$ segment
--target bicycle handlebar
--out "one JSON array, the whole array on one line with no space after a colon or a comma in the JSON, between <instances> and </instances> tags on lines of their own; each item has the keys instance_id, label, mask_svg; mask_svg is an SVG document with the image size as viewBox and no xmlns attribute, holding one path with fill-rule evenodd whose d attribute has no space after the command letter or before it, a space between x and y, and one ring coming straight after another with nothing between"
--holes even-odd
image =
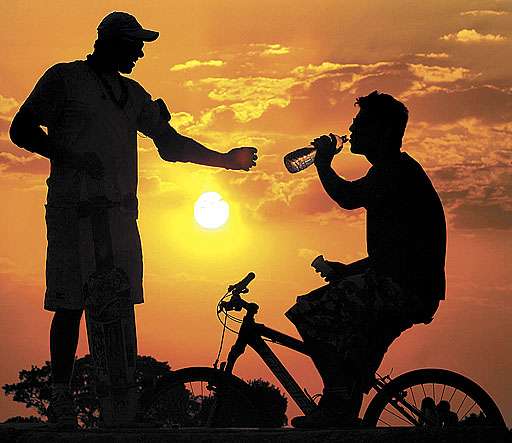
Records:
<instances>
[{"instance_id":1,"label":"bicycle handlebar","mask_svg":"<svg viewBox=\"0 0 512 443\"><path fill-rule=\"evenodd\" d=\"M244 292L245 289L247 289L247 285L255 278L255 274L253 272L249 272L246 277L245 277L239 282L233 285L229 285L228 288L228 292L231 292L239 294Z\"/></svg>"},{"instance_id":2,"label":"bicycle handlebar","mask_svg":"<svg viewBox=\"0 0 512 443\"><path fill-rule=\"evenodd\" d=\"M247 308L250 304L245 301L241 298L241 294L245 294L249 292L247 285L255 278L255 274L253 272L249 272L242 280L235 284L229 285L227 292L222 298L219 302L217 308L217 313L223 310L227 312L232 310L239 311L243 308ZM231 299L228 301L222 301L229 295L231 295Z\"/></svg>"}]
</instances>

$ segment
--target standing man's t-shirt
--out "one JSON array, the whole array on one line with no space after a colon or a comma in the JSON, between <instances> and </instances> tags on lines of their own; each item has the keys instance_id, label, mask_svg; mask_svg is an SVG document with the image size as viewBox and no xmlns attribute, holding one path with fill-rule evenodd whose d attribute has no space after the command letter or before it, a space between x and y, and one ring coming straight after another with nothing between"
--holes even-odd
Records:
<instances>
[{"instance_id":1,"label":"standing man's t-shirt","mask_svg":"<svg viewBox=\"0 0 512 443\"><path fill-rule=\"evenodd\" d=\"M95 152L104 166L104 178L102 182L90 178L82 171L51 161L51 172L47 181L48 189L46 213L48 245L47 255L45 308L51 310L60 308L75 309L83 308L84 303L82 289L84 283L90 274L95 271L94 248L89 217L80 218L77 209L80 203L101 193L118 206L109 211L115 265L123 268L128 275L132 286L132 299L134 303L143 303L142 280L142 258L140 238L137 227L137 130L153 138L166 121L162 119L160 107L138 83L119 74L101 75L94 71L86 60L54 65L40 79L22 107L29 110L39 124L46 127L52 144L65 151L77 153Z\"/></svg>"}]
</instances>

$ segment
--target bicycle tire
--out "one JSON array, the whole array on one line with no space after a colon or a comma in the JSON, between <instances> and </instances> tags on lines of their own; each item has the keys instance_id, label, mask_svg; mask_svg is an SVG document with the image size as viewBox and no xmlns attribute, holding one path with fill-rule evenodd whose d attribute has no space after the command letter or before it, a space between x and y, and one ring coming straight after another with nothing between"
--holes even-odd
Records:
<instances>
[{"instance_id":1,"label":"bicycle tire","mask_svg":"<svg viewBox=\"0 0 512 443\"><path fill-rule=\"evenodd\" d=\"M419 421L415 424L399 411L390 403L393 399L400 398L401 394L405 393L405 399L412 406L411 398L414 399L414 406L418 406L418 399L414 396L415 388L421 386L426 398L433 398L426 393L431 389L433 395L434 405L437 400L435 386L439 385L444 386L439 401L443 400L447 401L450 408L453 399L457 391L465 396L458 407L456 424L471 424L501 427L506 427L505 422L499 409L487 392L475 382L460 374L444 369L426 368L411 371L403 374L389 382L372 400L368 406L363 418L363 424L368 427L375 427L384 423L388 424L383 418L384 411L397 416L402 414L401 420L409 422L409 426L424 426L429 424L421 414L410 414ZM466 412L462 407L468 397L472 400L481 412L479 415L468 415L474 406ZM446 387L453 389L450 401L444 398ZM436 416L437 426L444 426L443 422ZM399 406L405 404L399 400ZM447 397L451 393L448 388ZM393 408L390 413L389 407ZM410 412L406 407L406 412Z\"/></svg>"},{"instance_id":2,"label":"bicycle tire","mask_svg":"<svg viewBox=\"0 0 512 443\"><path fill-rule=\"evenodd\" d=\"M256 427L259 419L259 412L253 404L251 398L250 386L238 377L213 368L203 367L190 367L174 371L158 381L149 397L142 401L146 420L160 422L163 426L174 427Z\"/></svg>"}]
</instances>

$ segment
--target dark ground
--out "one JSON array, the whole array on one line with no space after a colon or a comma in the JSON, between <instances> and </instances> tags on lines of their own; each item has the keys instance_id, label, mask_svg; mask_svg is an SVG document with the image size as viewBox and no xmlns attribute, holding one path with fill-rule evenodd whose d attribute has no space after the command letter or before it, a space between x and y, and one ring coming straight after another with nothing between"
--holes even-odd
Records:
<instances>
[{"instance_id":1,"label":"dark ground","mask_svg":"<svg viewBox=\"0 0 512 443\"><path fill-rule=\"evenodd\" d=\"M61 432L50 431L40 425L18 424L0 424L0 442L38 443L57 442L123 443L142 442L146 443L169 442L303 442L311 443L320 442L376 442L383 443L400 442L470 443L474 442L491 443L512 442L512 432L503 429L487 428L470 428L445 430L404 428L308 431L288 429L211 429L207 430L188 428L178 430L154 429L142 429L95 431Z\"/></svg>"}]
</instances>

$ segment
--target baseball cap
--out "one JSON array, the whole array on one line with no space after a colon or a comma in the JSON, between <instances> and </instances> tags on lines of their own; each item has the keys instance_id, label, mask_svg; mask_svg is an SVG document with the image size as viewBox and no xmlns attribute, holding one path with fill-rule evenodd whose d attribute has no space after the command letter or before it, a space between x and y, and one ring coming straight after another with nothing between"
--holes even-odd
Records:
<instances>
[{"instance_id":1,"label":"baseball cap","mask_svg":"<svg viewBox=\"0 0 512 443\"><path fill-rule=\"evenodd\" d=\"M115 11L103 18L97 28L98 34L98 38L102 39L115 38L136 39L151 42L157 39L160 34L156 31L144 29L136 19L135 17L127 13Z\"/></svg>"}]
</instances>

